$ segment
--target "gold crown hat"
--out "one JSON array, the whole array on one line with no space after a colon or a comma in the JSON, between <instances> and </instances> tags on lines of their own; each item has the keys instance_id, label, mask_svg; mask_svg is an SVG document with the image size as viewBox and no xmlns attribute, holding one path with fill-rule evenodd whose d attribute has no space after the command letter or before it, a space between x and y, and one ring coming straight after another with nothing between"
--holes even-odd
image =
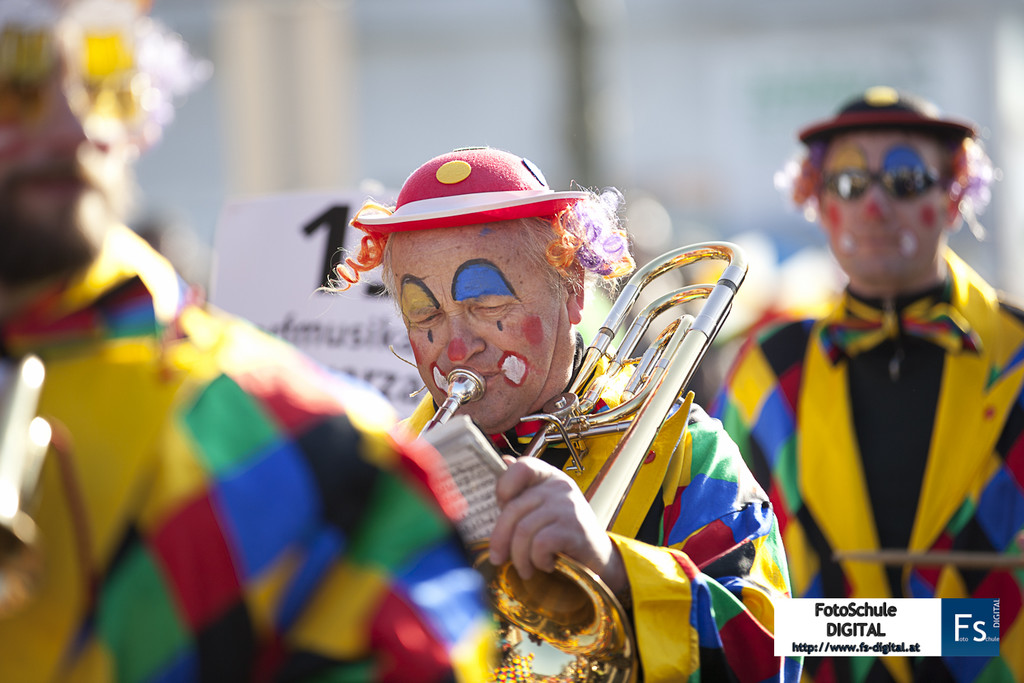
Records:
<instances>
[{"instance_id":1,"label":"gold crown hat","mask_svg":"<svg viewBox=\"0 0 1024 683\"><path fill-rule=\"evenodd\" d=\"M581 191L552 191L538 166L528 160L508 152L488 147L462 148L433 158L414 171L404 183L399 193L394 211L361 211L351 223L366 232L382 234L460 226L531 217L554 217L577 202L589 198L589 193Z\"/></svg>"},{"instance_id":2,"label":"gold crown hat","mask_svg":"<svg viewBox=\"0 0 1024 683\"><path fill-rule=\"evenodd\" d=\"M67 19L81 27L85 34L85 75L95 89L112 91L121 106L108 108L96 107L96 113L124 120L141 149L158 142L164 128L173 120L176 108L184 98L213 75L210 61L195 57L182 37L160 21L149 16L151 0L75 0L68 4Z\"/></svg>"},{"instance_id":3,"label":"gold crown hat","mask_svg":"<svg viewBox=\"0 0 1024 683\"><path fill-rule=\"evenodd\" d=\"M59 40L67 52L70 77L67 89L73 107L91 135L102 137L108 132L126 131L133 142L140 148L148 147L160 138L163 128L173 119L175 103L210 77L213 68L208 61L193 57L182 37L148 15L151 3L147 0L0 0L0 77L21 83L36 84L49 76L55 64L55 41Z\"/></svg>"}]
</instances>

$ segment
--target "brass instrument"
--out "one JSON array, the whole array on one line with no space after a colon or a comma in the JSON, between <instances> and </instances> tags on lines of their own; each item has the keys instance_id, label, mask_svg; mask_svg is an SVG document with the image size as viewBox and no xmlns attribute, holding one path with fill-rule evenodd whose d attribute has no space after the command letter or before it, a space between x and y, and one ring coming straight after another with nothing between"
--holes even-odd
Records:
<instances>
[{"instance_id":1,"label":"brass instrument","mask_svg":"<svg viewBox=\"0 0 1024 683\"><path fill-rule=\"evenodd\" d=\"M28 601L41 573L41 555L36 525L30 516L46 451L51 439L50 425L36 413L45 373L42 362L36 356L28 356L15 365L8 363L0 365L0 617L14 613Z\"/></svg>"},{"instance_id":2,"label":"brass instrument","mask_svg":"<svg viewBox=\"0 0 1024 683\"><path fill-rule=\"evenodd\" d=\"M456 369L447 378L448 385L447 398L432 418L421 430L421 434L430 430L436 426L447 422L463 404L479 399L483 396L485 383L483 377L476 372L469 369Z\"/></svg>"},{"instance_id":3,"label":"brass instrument","mask_svg":"<svg viewBox=\"0 0 1024 683\"><path fill-rule=\"evenodd\" d=\"M745 277L747 266L744 254L735 244L708 241L667 252L640 269L627 282L588 349L569 391L551 400L540 414L523 417L521 421L542 420L548 423L529 444L522 457L538 456L549 442L562 439L569 447L573 468L583 469L585 451L578 446L584 437L623 431L622 437L585 494L599 520L610 530L640 467L663 422L690 401L684 399L686 386L729 312L735 294ZM493 568L484 553L476 564L487 580L495 608L504 621L501 634L511 646L545 642L564 655L550 675L560 680L622 682L636 680L638 661L629 619L618 599L597 575L571 558L559 555L552 573L537 572L529 581L522 580L511 563ZM646 305L626 330L617 351L611 345L642 291L655 279L672 270L708 259L728 261L716 285L682 286ZM458 368L449 373L449 398L423 431L447 421L461 405L484 395L484 381L471 371ZM698 315L682 315L672 320L638 360L630 357L654 319L682 303L705 298ZM606 387L626 367L632 370L621 405L599 414L588 415ZM523 653L507 649L503 666L511 669ZM542 657L538 655L531 663L535 669ZM534 680L549 680L544 676L534 673Z\"/></svg>"}]
</instances>

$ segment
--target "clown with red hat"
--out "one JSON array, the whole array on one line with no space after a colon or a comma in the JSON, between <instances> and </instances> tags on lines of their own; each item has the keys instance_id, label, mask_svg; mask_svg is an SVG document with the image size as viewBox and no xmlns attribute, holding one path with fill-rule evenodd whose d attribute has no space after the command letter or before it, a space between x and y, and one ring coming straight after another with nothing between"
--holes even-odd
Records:
<instances>
[{"instance_id":1,"label":"clown with red hat","mask_svg":"<svg viewBox=\"0 0 1024 683\"><path fill-rule=\"evenodd\" d=\"M494 564L512 563L522 578L553 570L556 555L566 555L596 574L621 602L630 605L631 645L648 680L698 680L702 672L729 672L739 680L797 680L800 662L773 656L771 598L788 592L776 521L734 446L699 407L679 409L664 421L610 531L600 523L586 500L620 437L582 434L572 447L553 441L536 457L521 457L536 434L546 427L547 406L565 394L582 366L585 345L576 329L582 318L589 282L613 280L634 270L628 235L617 216L622 197L617 191L552 190L537 165L515 154L491 148L464 148L437 156L417 168L403 184L394 207L366 202L351 224L366 233L357 252L336 269L343 289L377 266L405 324L421 379L429 392L406 424L416 434L427 427L448 399L449 381L457 372L475 374L481 383L477 398L458 407L505 457L508 467L493 489L500 511L489 537L489 558ZM586 415L614 410L625 398L624 381L607 387ZM718 621L711 593L731 603L730 614ZM541 663L510 647L510 661ZM714 571L698 569L713 561Z\"/></svg>"}]
</instances>

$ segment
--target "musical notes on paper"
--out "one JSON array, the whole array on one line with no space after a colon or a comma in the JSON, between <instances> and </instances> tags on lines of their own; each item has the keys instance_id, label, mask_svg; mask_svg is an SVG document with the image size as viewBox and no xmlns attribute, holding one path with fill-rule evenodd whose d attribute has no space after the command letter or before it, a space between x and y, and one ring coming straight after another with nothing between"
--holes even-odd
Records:
<instances>
[{"instance_id":1,"label":"musical notes on paper","mask_svg":"<svg viewBox=\"0 0 1024 683\"><path fill-rule=\"evenodd\" d=\"M467 513L457 525L458 531L467 545L473 546L485 542L489 537L496 521L499 511L495 496L495 486L497 478L506 468L504 461L487 439L467 416L458 416L426 432L423 437L439 451L447 465L452 479L469 506Z\"/></svg>"}]
</instances>

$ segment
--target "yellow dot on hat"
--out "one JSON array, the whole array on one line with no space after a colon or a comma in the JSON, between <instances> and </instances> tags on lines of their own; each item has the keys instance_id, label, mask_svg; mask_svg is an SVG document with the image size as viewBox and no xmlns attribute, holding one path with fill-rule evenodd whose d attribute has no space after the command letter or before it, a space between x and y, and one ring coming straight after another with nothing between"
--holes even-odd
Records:
<instances>
[{"instance_id":1,"label":"yellow dot on hat","mask_svg":"<svg viewBox=\"0 0 1024 683\"><path fill-rule=\"evenodd\" d=\"M454 184L463 181L470 175L472 168L469 163L461 160L448 161L436 170L436 177L438 181L444 184Z\"/></svg>"},{"instance_id":2,"label":"yellow dot on hat","mask_svg":"<svg viewBox=\"0 0 1024 683\"><path fill-rule=\"evenodd\" d=\"M899 93L893 88L886 86L878 86L868 89L865 93L864 99L869 106L879 107L890 106L899 102Z\"/></svg>"}]
</instances>

